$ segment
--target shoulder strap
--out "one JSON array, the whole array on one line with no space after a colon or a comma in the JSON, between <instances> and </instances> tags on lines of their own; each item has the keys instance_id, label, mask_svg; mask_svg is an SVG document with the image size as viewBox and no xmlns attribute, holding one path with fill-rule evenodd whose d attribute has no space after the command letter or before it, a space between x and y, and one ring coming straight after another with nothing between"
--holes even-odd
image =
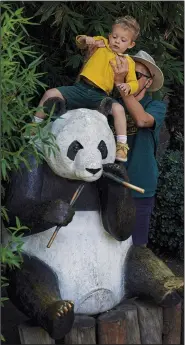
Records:
<instances>
[{"instance_id":1,"label":"shoulder strap","mask_svg":"<svg viewBox=\"0 0 185 345\"><path fill-rule=\"evenodd\" d=\"M151 131L152 136L154 144L154 155L156 159L157 151L157 146L156 142L153 131Z\"/></svg>"},{"instance_id":2,"label":"shoulder strap","mask_svg":"<svg viewBox=\"0 0 185 345\"><path fill-rule=\"evenodd\" d=\"M153 139L154 145L154 156L156 159L157 150L157 146L156 141L154 136L154 132L152 131L150 131ZM145 106L146 107L154 100L150 100Z\"/></svg>"}]
</instances>

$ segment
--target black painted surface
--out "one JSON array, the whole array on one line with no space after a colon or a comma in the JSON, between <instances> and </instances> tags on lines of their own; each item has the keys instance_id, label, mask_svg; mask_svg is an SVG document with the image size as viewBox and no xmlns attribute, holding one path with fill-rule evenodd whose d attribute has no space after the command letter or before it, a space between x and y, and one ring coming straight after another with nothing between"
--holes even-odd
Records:
<instances>
[{"instance_id":1,"label":"black painted surface","mask_svg":"<svg viewBox=\"0 0 185 345\"><path fill-rule=\"evenodd\" d=\"M13 174L11 184L7 195L6 206L11 212L10 217L10 225L14 226L14 216L18 216L24 225L30 226L30 230L27 234L43 231L57 224L66 225L71 221L74 213L69 205L71 199L78 186L83 182L81 181L73 181L62 178L54 174L45 162L37 167L33 157L29 157L32 168L31 172L23 165L20 173ZM54 277L49 267L35 258L25 256L23 265L21 270L14 270L9 273L10 283L9 294L14 304L18 307L30 318L34 319L37 323L47 330L50 335L54 338L59 339L57 329L61 329L61 337L64 336L73 320L73 315L72 310L64 319L68 320L62 325L56 322L52 323L53 317L53 313L57 314L57 310L54 305L52 310L48 310L53 290L53 300L60 300L60 296L57 285L57 277ZM131 234L134 216L130 191L111 180L105 177L101 177L98 182L90 183L86 183L81 195L74 206L76 210L101 210L104 228L115 238L120 241L127 239ZM123 167L115 164L107 164L104 168L109 172L113 172L119 176L126 178L126 173Z\"/></svg>"}]
</instances>

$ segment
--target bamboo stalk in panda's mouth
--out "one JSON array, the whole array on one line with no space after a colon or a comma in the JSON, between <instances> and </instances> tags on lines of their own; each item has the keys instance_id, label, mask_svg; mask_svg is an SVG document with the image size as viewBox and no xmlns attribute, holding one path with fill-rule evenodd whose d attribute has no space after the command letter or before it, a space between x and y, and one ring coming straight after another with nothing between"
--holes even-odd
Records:
<instances>
[{"instance_id":1,"label":"bamboo stalk in panda's mouth","mask_svg":"<svg viewBox=\"0 0 185 345\"><path fill-rule=\"evenodd\" d=\"M103 171L103 175L125 186L126 187L136 191L143 194L145 193L145 190L139 187L129 183L125 181L119 177L116 176L110 173Z\"/></svg>"}]
</instances>

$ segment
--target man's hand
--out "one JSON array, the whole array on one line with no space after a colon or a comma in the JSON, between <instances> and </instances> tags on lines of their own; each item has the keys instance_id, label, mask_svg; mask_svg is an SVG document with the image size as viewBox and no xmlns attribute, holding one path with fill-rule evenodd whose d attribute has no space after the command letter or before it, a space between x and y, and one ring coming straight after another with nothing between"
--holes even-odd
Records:
<instances>
[{"instance_id":1,"label":"man's hand","mask_svg":"<svg viewBox=\"0 0 185 345\"><path fill-rule=\"evenodd\" d=\"M119 85L124 83L125 79L126 74L127 76L128 70L128 62L126 58L124 57L116 56L116 65L113 59L110 63L114 73L114 82L116 86L120 86Z\"/></svg>"},{"instance_id":2,"label":"man's hand","mask_svg":"<svg viewBox=\"0 0 185 345\"><path fill-rule=\"evenodd\" d=\"M123 84L116 85L118 86L120 90L124 91L125 95L125 96L129 95L131 89L129 84L125 83L121 83Z\"/></svg>"}]
</instances>

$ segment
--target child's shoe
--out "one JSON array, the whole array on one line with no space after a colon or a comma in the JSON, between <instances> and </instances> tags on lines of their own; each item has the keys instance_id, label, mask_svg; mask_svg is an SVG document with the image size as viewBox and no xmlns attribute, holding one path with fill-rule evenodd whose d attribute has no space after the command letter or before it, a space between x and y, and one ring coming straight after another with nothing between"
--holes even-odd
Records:
<instances>
[{"instance_id":1,"label":"child's shoe","mask_svg":"<svg viewBox=\"0 0 185 345\"><path fill-rule=\"evenodd\" d=\"M127 143L124 144L120 142L117 142L116 147L116 159L117 161L126 162L127 160L127 152L129 149L128 145L127 144Z\"/></svg>"},{"instance_id":2,"label":"child's shoe","mask_svg":"<svg viewBox=\"0 0 185 345\"><path fill-rule=\"evenodd\" d=\"M37 131L38 133L37 128L34 127L30 129L29 132L27 130L26 133L23 134L24 138L27 139L33 139L33 138L37 133Z\"/></svg>"},{"instance_id":3,"label":"child's shoe","mask_svg":"<svg viewBox=\"0 0 185 345\"><path fill-rule=\"evenodd\" d=\"M31 128L29 128L28 129L29 125L28 126L26 130L26 133L24 134L24 138L28 139L32 139L38 132L38 124L42 122L43 120L44 119L34 116L32 123L34 123L31 126Z\"/></svg>"}]
</instances>

